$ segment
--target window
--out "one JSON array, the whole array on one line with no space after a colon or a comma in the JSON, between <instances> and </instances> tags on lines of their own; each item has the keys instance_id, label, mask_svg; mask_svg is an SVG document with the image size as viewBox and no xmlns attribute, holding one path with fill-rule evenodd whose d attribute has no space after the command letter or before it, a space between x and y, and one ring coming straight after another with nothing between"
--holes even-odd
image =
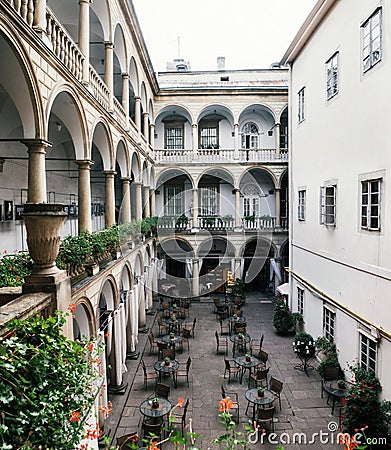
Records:
<instances>
[{"instance_id":1,"label":"window","mask_svg":"<svg viewBox=\"0 0 391 450\"><path fill-rule=\"evenodd\" d=\"M379 231L380 229L380 197L381 179L376 179L374 180L367 180L361 182L361 228L370 230Z\"/></svg>"},{"instance_id":2,"label":"window","mask_svg":"<svg viewBox=\"0 0 391 450\"><path fill-rule=\"evenodd\" d=\"M380 7L362 26L362 50L363 72L365 72L375 65L379 61L381 60L382 54L382 18L381 13L382 11Z\"/></svg>"},{"instance_id":3,"label":"window","mask_svg":"<svg viewBox=\"0 0 391 450\"><path fill-rule=\"evenodd\" d=\"M200 126L200 145L202 149L215 149L219 148L218 135L218 124L214 124L210 123L212 124L205 124Z\"/></svg>"},{"instance_id":4,"label":"window","mask_svg":"<svg viewBox=\"0 0 391 450\"><path fill-rule=\"evenodd\" d=\"M305 88L302 88L298 93L298 119L299 123L303 121L304 121L305 117L305 109L304 111L305 103Z\"/></svg>"},{"instance_id":5,"label":"window","mask_svg":"<svg viewBox=\"0 0 391 450\"><path fill-rule=\"evenodd\" d=\"M169 186L171 185L165 187L165 215L172 216L179 216L183 213L182 200L182 196L183 190L182 186Z\"/></svg>"},{"instance_id":6,"label":"window","mask_svg":"<svg viewBox=\"0 0 391 450\"><path fill-rule=\"evenodd\" d=\"M330 342L334 342L335 320L335 313L329 309L325 307L324 306L323 313L323 325L324 337L326 337Z\"/></svg>"},{"instance_id":7,"label":"window","mask_svg":"<svg viewBox=\"0 0 391 450\"><path fill-rule=\"evenodd\" d=\"M300 221L304 221L305 219L306 196L306 191L304 190L299 190L298 193L298 220Z\"/></svg>"},{"instance_id":8,"label":"window","mask_svg":"<svg viewBox=\"0 0 391 450\"><path fill-rule=\"evenodd\" d=\"M206 187L201 187L201 210L203 216L218 216L218 186L208 186Z\"/></svg>"},{"instance_id":9,"label":"window","mask_svg":"<svg viewBox=\"0 0 391 450\"><path fill-rule=\"evenodd\" d=\"M326 63L326 89L327 99L331 98L338 93L338 57L339 53L337 51Z\"/></svg>"},{"instance_id":10,"label":"window","mask_svg":"<svg viewBox=\"0 0 391 450\"><path fill-rule=\"evenodd\" d=\"M360 364L363 369L368 370L376 371L377 351L377 342L369 338L365 334L360 333Z\"/></svg>"},{"instance_id":11,"label":"window","mask_svg":"<svg viewBox=\"0 0 391 450\"><path fill-rule=\"evenodd\" d=\"M168 149L183 149L184 147L183 134L183 127L168 127L167 125L165 132L166 132L165 136L166 140L165 148Z\"/></svg>"},{"instance_id":12,"label":"window","mask_svg":"<svg viewBox=\"0 0 391 450\"><path fill-rule=\"evenodd\" d=\"M332 185L333 186L322 186L320 195L321 197L321 224L335 226L336 222L336 186Z\"/></svg>"},{"instance_id":13,"label":"window","mask_svg":"<svg viewBox=\"0 0 391 450\"><path fill-rule=\"evenodd\" d=\"M245 124L242 130L242 148L245 149L257 149L258 147L259 132L257 127L255 123L250 122Z\"/></svg>"},{"instance_id":14,"label":"window","mask_svg":"<svg viewBox=\"0 0 391 450\"><path fill-rule=\"evenodd\" d=\"M303 315L304 313L304 291L302 288L298 287L297 288L297 296L298 308L298 312Z\"/></svg>"},{"instance_id":15,"label":"window","mask_svg":"<svg viewBox=\"0 0 391 450\"><path fill-rule=\"evenodd\" d=\"M253 215L257 217L258 215L259 217L259 198L251 197L245 197L244 200L244 217Z\"/></svg>"}]
</instances>

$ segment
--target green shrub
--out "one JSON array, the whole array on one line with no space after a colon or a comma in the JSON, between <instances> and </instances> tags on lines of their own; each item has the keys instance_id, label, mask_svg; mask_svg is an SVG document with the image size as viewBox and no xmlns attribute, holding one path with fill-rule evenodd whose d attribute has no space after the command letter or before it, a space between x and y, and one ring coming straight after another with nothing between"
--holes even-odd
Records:
<instances>
[{"instance_id":1,"label":"green shrub","mask_svg":"<svg viewBox=\"0 0 391 450\"><path fill-rule=\"evenodd\" d=\"M292 330L294 326L294 322L292 314L284 299L275 299L275 308L273 318L273 324L276 329L278 333L284 333L288 332Z\"/></svg>"},{"instance_id":2,"label":"green shrub","mask_svg":"<svg viewBox=\"0 0 391 450\"><path fill-rule=\"evenodd\" d=\"M316 369L323 378L324 372L324 366L331 367L338 367L341 375L343 375L343 372L339 363L338 358L338 354L337 349L335 343L331 342L325 337L318 337L315 342L317 349L323 351L324 358L319 364Z\"/></svg>"},{"instance_id":3,"label":"green shrub","mask_svg":"<svg viewBox=\"0 0 391 450\"><path fill-rule=\"evenodd\" d=\"M34 264L28 252L19 252L13 255L9 255L5 254L0 260L0 287L14 287L21 286L24 281L24 277L30 274L32 270Z\"/></svg>"}]
</instances>

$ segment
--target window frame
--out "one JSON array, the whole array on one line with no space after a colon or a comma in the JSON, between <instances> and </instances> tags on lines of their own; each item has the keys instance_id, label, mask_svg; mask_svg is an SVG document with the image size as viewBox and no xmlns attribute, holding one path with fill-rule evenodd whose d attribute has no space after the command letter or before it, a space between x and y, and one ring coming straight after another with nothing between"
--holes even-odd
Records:
<instances>
[{"instance_id":1,"label":"window frame","mask_svg":"<svg viewBox=\"0 0 391 450\"><path fill-rule=\"evenodd\" d=\"M306 219L306 189L299 189L298 192L298 220L301 221L305 221Z\"/></svg>"},{"instance_id":2,"label":"window frame","mask_svg":"<svg viewBox=\"0 0 391 450\"><path fill-rule=\"evenodd\" d=\"M164 210L166 216L174 217L178 217L183 214L184 210L183 206L184 204L184 189L183 185L177 184L166 184L164 187ZM176 191L180 191L171 196L170 197L169 191L170 189L174 189ZM173 206L173 211L171 211L171 206ZM178 202L179 204L179 212L178 209ZM171 200L176 199L173 201Z\"/></svg>"},{"instance_id":3,"label":"window frame","mask_svg":"<svg viewBox=\"0 0 391 450\"><path fill-rule=\"evenodd\" d=\"M297 302L298 312L302 315L304 315L304 289L298 286L297 287Z\"/></svg>"},{"instance_id":4,"label":"window frame","mask_svg":"<svg viewBox=\"0 0 391 450\"><path fill-rule=\"evenodd\" d=\"M201 149L220 149L219 140L219 120L205 120L199 123L199 145ZM205 135L203 137L203 130L215 130L215 135L211 134ZM210 142L205 144L203 143L205 140Z\"/></svg>"},{"instance_id":5,"label":"window frame","mask_svg":"<svg viewBox=\"0 0 391 450\"><path fill-rule=\"evenodd\" d=\"M360 366L366 370L372 370L375 374L377 369L378 355L378 342L374 339L371 338L366 334L360 331L359 334L360 338L359 339L359 358ZM369 354L371 349L374 354L374 358Z\"/></svg>"},{"instance_id":6,"label":"window frame","mask_svg":"<svg viewBox=\"0 0 391 450\"><path fill-rule=\"evenodd\" d=\"M382 35L382 7L378 7L361 25L361 55L362 69L364 74L382 60L382 53L383 48ZM379 27L378 35L374 38L373 35L374 29L377 24L373 25L374 20L378 15L379 19L378 25ZM379 43L378 47L374 50L373 46L376 39L379 39ZM375 60L374 56L378 51L378 58ZM366 44L365 40L368 35L368 43ZM368 32L366 35L366 27L368 27ZM368 54L366 54L366 50L368 47ZM367 65L367 61L369 62Z\"/></svg>"},{"instance_id":7,"label":"window frame","mask_svg":"<svg viewBox=\"0 0 391 450\"><path fill-rule=\"evenodd\" d=\"M304 121L305 119L305 87L302 87L298 92L298 123L300 123Z\"/></svg>"},{"instance_id":8,"label":"window frame","mask_svg":"<svg viewBox=\"0 0 391 450\"><path fill-rule=\"evenodd\" d=\"M336 227L337 203L337 184L328 184L320 187L320 223L326 226Z\"/></svg>"},{"instance_id":9,"label":"window frame","mask_svg":"<svg viewBox=\"0 0 391 450\"><path fill-rule=\"evenodd\" d=\"M199 191L200 199L199 197L199 202L201 214L199 215L206 217L219 217L219 184L209 184L200 186ZM215 200L215 204L213 208L210 208L210 212L207 208L204 204L205 198L205 193L210 191L214 191ZM212 211L214 207L215 211Z\"/></svg>"},{"instance_id":10,"label":"window frame","mask_svg":"<svg viewBox=\"0 0 391 450\"><path fill-rule=\"evenodd\" d=\"M323 334L330 342L334 342L335 340L335 333L336 315L335 311L333 311L325 306L323 308Z\"/></svg>"},{"instance_id":11,"label":"window frame","mask_svg":"<svg viewBox=\"0 0 391 450\"><path fill-rule=\"evenodd\" d=\"M339 90L339 53L337 50L326 62L326 99L329 100L338 94Z\"/></svg>"},{"instance_id":12,"label":"window frame","mask_svg":"<svg viewBox=\"0 0 391 450\"><path fill-rule=\"evenodd\" d=\"M360 228L363 230L381 232L381 217L382 189L382 177L377 178L361 180L360 187L361 185L360 202ZM374 183L378 183L378 190L373 192L372 187ZM374 195L377 195L377 203L373 202L372 199ZM372 225L372 220L377 220L377 227ZM374 208L377 208L377 214L373 214ZM367 187L367 192L364 192L364 188L365 184ZM364 200L365 196L367 199L365 204ZM364 225L364 217L366 223ZM365 214L363 213L365 208Z\"/></svg>"}]
</instances>

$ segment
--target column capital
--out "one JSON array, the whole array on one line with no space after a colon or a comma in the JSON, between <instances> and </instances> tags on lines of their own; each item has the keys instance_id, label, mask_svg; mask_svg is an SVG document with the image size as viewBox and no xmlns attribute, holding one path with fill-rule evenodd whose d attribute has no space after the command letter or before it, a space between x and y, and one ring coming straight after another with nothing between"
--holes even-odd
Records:
<instances>
[{"instance_id":1,"label":"column capital","mask_svg":"<svg viewBox=\"0 0 391 450\"><path fill-rule=\"evenodd\" d=\"M275 187L275 189L274 187L275 191L281 191L281 187Z\"/></svg>"},{"instance_id":2,"label":"column capital","mask_svg":"<svg viewBox=\"0 0 391 450\"><path fill-rule=\"evenodd\" d=\"M275 125L276 127L280 127L281 124L278 122L276 122Z\"/></svg>"},{"instance_id":3,"label":"column capital","mask_svg":"<svg viewBox=\"0 0 391 450\"><path fill-rule=\"evenodd\" d=\"M237 128L239 127L239 123L234 123L234 127Z\"/></svg>"},{"instance_id":4,"label":"column capital","mask_svg":"<svg viewBox=\"0 0 391 450\"><path fill-rule=\"evenodd\" d=\"M143 184L142 182L138 181L134 181L131 183L137 187L140 186L140 188Z\"/></svg>"},{"instance_id":5,"label":"column capital","mask_svg":"<svg viewBox=\"0 0 391 450\"><path fill-rule=\"evenodd\" d=\"M143 114L144 118L149 116L149 112L144 112Z\"/></svg>"},{"instance_id":6,"label":"column capital","mask_svg":"<svg viewBox=\"0 0 391 450\"><path fill-rule=\"evenodd\" d=\"M114 43L111 41L103 41L103 43L105 47L110 47L111 45L113 49L114 47Z\"/></svg>"},{"instance_id":7,"label":"column capital","mask_svg":"<svg viewBox=\"0 0 391 450\"><path fill-rule=\"evenodd\" d=\"M88 169L89 171L90 167L94 164L94 161L90 160L74 160L74 164L75 162L79 167L81 169Z\"/></svg>"},{"instance_id":8,"label":"column capital","mask_svg":"<svg viewBox=\"0 0 391 450\"><path fill-rule=\"evenodd\" d=\"M108 177L114 177L117 172L116 171L111 169L112 170L104 170L103 173Z\"/></svg>"},{"instance_id":9,"label":"column capital","mask_svg":"<svg viewBox=\"0 0 391 450\"><path fill-rule=\"evenodd\" d=\"M129 73L125 72L121 74L123 79L127 79L125 78L129 79Z\"/></svg>"},{"instance_id":10,"label":"column capital","mask_svg":"<svg viewBox=\"0 0 391 450\"><path fill-rule=\"evenodd\" d=\"M127 182L130 183L131 181L131 177L122 177L119 179L125 183Z\"/></svg>"},{"instance_id":11,"label":"column capital","mask_svg":"<svg viewBox=\"0 0 391 450\"><path fill-rule=\"evenodd\" d=\"M88 4L92 3L92 0L79 0L79 4L83 4L84 3Z\"/></svg>"},{"instance_id":12,"label":"column capital","mask_svg":"<svg viewBox=\"0 0 391 450\"><path fill-rule=\"evenodd\" d=\"M134 96L135 103L136 101L139 102L141 101L141 97L139 96Z\"/></svg>"},{"instance_id":13,"label":"column capital","mask_svg":"<svg viewBox=\"0 0 391 450\"><path fill-rule=\"evenodd\" d=\"M191 126L193 127L191 128L197 128L198 126L198 124L197 123L193 123Z\"/></svg>"},{"instance_id":14,"label":"column capital","mask_svg":"<svg viewBox=\"0 0 391 450\"><path fill-rule=\"evenodd\" d=\"M52 147L52 143L46 140L42 139L21 139L20 142L26 146L31 150L37 149L41 149L41 150L45 148Z\"/></svg>"}]
</instances>

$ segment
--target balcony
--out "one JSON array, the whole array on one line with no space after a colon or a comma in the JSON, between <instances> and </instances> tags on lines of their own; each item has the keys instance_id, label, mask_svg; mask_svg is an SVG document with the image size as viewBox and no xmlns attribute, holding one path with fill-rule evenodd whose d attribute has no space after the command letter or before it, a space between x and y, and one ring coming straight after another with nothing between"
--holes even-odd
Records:
<instances>
[{"instance_id":1,"label":"balcony","mask_svg":"<svg viewBox=\"0 0 391 450\"><path fill-rule=\"evenodd\" d=\"M182 163L186 164L195 163L239 163L280 162L288 162L288 149L281 149L279 159L277 156L277 150L274 148L261 148L248 150L241 149L235 152L233 149L199 149L195 151L191 150L177 150L155 149L155 159L156 163L166 164L175 163Z\"/></svg>"}]
</instances>

